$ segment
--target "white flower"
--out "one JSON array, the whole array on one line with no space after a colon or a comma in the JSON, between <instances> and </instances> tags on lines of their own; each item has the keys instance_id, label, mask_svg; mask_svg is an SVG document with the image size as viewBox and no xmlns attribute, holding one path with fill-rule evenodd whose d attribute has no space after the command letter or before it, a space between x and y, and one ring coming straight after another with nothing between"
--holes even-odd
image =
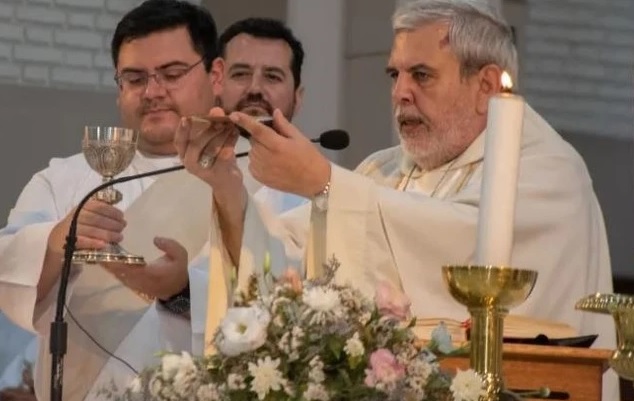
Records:
<instances>
[{"instance_id":1,"label":"white flower","mask_svg":"<svg viewBox=\"0 0 634 401\"><path fill-rule=\"evenodd\" d=\"M311 369L309 372L309 381L316 383L322 383L325 379L325 375L323 371L324 365L319 356L315 356L317 357L313 357L309 363Z\"/></svg>"},{"instance_id":2,"label":"white flower","mask_svg":"<svg viewBox=\"0 0 634 401\"><path fill-rule=\"evenodd\" d=\"M309 383L307 389L303 394L303 398L308 401L328 401L329 397L328 393L325 387L321 384Z\"/></svg>"},{"instance_id":3,"label":"white flower","mask_svg":"<svg viewBox=\"0 0 634 401\"><path fill-rule=\"evenodd\" d=\"M310 317L309 324L315 324L322 325L327 323L327 318L332 317L337 317L342 316L343 308L337 291L329 288L319 287L314 287L304 291L302 300L309 308L303 313L303 317Z\"/></svg>"},{"instance_id":4,"label":"white flower","mask_svg":"<svg viewBox=\"0 0 634 401\"><path fill-rule=\"evenodd\" d=\"M201 385L197 390L196 395L196 401L220 401L220 395L217 388L212 384Z\"/></svg>"},{"instance_id":5,"label":"white flower","mask_svg":"<svg viewBox=\"0 0 634 401\"><path fill-rule=\"evenodd\" d=\"M465 370L467 371L458 370L455 377L453 379L450 389L453 395L455 401L478 401L480 397L485 395L484 383L481 377L472 369Z\"/></svg>"},{"instance_id":6,"label":"white flower","mask_svg":"<svg viewBox=\"0 0 634 401\"><path fill-rule=\"evenodd\" d=\"M359 322L364 326L371 320L372 314L371 312L364 312L359 318Z\"/></svg>"},{"instance_id":7,"label":"white flower","mask_svg":"<svg viewBox=\"0 0 634 401\"><path fill-rule=\"evenodd\" d=\"M420 358L411 362L408 367L407 370L409 376L415 376L419 378L423 381L426 382L430 376L434 371L434 366L425 360Z\"/></svg>"},{"instance_id":8,"label":"white flower","mask_svg":"<svg viewBox=\"0 0 634 401\"><path fill-rule=\"evenodd\" d=\"M313 287L303 292L303 302L307 304L312 310L319 312L333 312L341 306L339 295L336 291L328 288L318 287Z\"/></svg>"},{"instance_id":9,"label":"white flower","mask_svg":"<svg viewBox=\"0 0 634 401\"><path fill-rule=\"evenodd\" d=\"M312 382L317 383L321 383L326 380L325 379L325 375L323 369L323 367L317 366L313 366L309 372L309 380Z\"/></svg>"},{"instance_id":10,"label":"white flower","mask_svg":"<svg viewBox=\"0 0 634 401\"><path fill-rule=\"evenodd\" d=\"M164 380L170 380L175 376L178 371L181 364L181 355L177 354L167 354L162 357L161 362L161 366L162 376Z\"/></svg>"},{"instance_id":11,"label":"white flower","mask_svg":"<svg viewBox=\"0 0 634 401\"><path fill-rule=\"evenodd\" d=\"M142 379L138 376L132 380L128 387L129 391L133 394L138 394L142 392L143 388Z\"/></svg>"},{"instance_id":12,"label":"white flower","mask_svg":"<svg viewBox=\"0 0 634 401\"><path fill-rule=\"evenodd\" d=\"M278 327L284 327L285 323L284 320L281 315L276 315L273 321L273 324Z\"/></svg>"},{"instance_id":13,"label":"white flower","mask_svg":"<svg viewBox=\"0 0 634 401\"><path fill-rule=\"evenodd\" d=\"M173 383L175 393L183 397L189 396L194 390L197 379L197 368L190 354L186 352L183 352L179 363L177 372L174 376Z\"/></svg>"},{"instance_id":14,"label":"white flower","mask_svg":"<svg viewBox=\"0 0 634 401\"><path fill-rule=\"evenodd\" d=\"M152 378L149 383L149 389L150 393L153 398L158 398L163 388L163 383L160 378L159 375L155 374Z\"/></svg>"},{"instance_id":15,"label":"white flower","mask_svg":"<svg viewBox=\"0 0 634 401\"><path fill-rule=\"evenodd\" d=\"M246 384L244 379L241 375L233 373L230 373L227 378L227 386L229 390L237 390L246 389Z\"/></svg>"},{"instance_id":16,"label":"white flower","mask_svg":"<svg viewBox=\"0 0 634 401\"><path fill-rule=\"evenodd\" d=\"M270 314L266 310L255 307L242 307L240 308L230 308L222 322L220 328L221 335L217 343L217 347L222 354L229 356L235 356L245 352L256 350L266 342L267 332L267 328L270 321Z\"/></svg>"},{"instance_id":17,"label":"white flower","mask_svg":"<svg viewBox=\"0 0 634 401\"><path fill-rule=\"evenodd\" d=\"M360 357L364 355L365 351L363 343L360 340L358 332L355 332L353 336L346 341L346 345L344 346L344 350L347 355L352 358Z\"/></svg>"},{"instance_id":18,"label":"white flower","mask_svg":"<svg viewBox=\"0 0 634 401\"><path fill-rule=\"evenodd\" d=\"M282 373L277 369L280 363L280 359L271 360L270 356L266 356L266 359L258 359L257 365L250 362L248 366L249 371L253 379L251 383L251 390L257 394L259 400L263 400L265 398L269 391L279 391L284 386L286 381L282 378Z\"/></svg>"}]
</instances>

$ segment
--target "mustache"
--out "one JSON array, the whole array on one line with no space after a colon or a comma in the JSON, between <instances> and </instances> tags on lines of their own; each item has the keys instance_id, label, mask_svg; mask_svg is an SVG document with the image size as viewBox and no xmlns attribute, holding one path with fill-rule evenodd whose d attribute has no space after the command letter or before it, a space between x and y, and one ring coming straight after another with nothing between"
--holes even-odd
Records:
<instances>
[{"instance_id":1,"label":"mustache","mask_svg":"<svg viewBox=\"0 0 634 401\"><path fill-rule=\"evenodd\" d=\"M272 105L268 102L259 94L249 94L239 101L236 106L236 111L241 111L248 107L259 107L265 110L269 115L273 115L273 109Z\"/></svg>"},{"instance_id":2,"label":"mustache","mask_svg":"<svg viewBox=\"0 0 634 401\"><path fill-rule=\"evenodd\" d=\"M422 123L426 128L430 128L431 126L429 119L423 114L417 111L409 110L405 110L397 106L394 113L394 119L399 126L407 122Z\"/></svg>"},{"instance_id":3,"label":"mustache","mask_svg":"<svg viewBox=\"0 0 634 401\"><path fill-rule=\"evenodd\" d=\"M145 102L141 104L139 112L143 115L151 112L160 111L170 111L179 112L175 106L167 104L156 102Z\"/></svg>"}]
</instances>

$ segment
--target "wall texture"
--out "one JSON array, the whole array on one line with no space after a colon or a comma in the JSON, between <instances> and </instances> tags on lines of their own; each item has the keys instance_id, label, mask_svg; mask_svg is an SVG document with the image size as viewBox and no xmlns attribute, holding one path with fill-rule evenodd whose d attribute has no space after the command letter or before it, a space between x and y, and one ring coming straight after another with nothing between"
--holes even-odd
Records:
<instances>
[{"instance_id":1,"label":"wall texture","mask_svg":"<svg viewBox=\"0 0 634 401\"><path fill-rule=\"evenodd\" d=\"M110 90L114 88L112 64L109 52L110 39L117 22L126 11L139 2L130 0L3 0L0 4L0 79L5 82L44 87L69 87L90 90Z\"/></svg>"},{"instance_id":2,"label":"wall texture","mask_svg":"<svg viewBox=\"0 0 634 401\"><path fill-rule=\"evenodd\" d=\"M524 86L528 99L559 129L571 132L622 137L630 140L634 137L632 107L634 96L632 85L634 58L634 0L528 0L528 16L526 30L526 44L523 65Z\"/></svg>"}]
</instances>

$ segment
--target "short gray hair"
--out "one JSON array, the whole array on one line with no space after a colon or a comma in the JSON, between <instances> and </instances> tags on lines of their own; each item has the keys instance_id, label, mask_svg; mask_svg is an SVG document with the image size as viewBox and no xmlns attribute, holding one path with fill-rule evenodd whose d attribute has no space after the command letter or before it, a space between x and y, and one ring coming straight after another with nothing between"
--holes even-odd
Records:
<instances>
[{"instance_id":1,"label":"short gray hair","mask_svg":"<svg viewBox=\"0 0 634 401\"><path fill-rule=\"evenodd\" d=\"M398 32L404 30L412 30L432 22L446 22L449 26L448 36L449 44L461 64L461 72L463 76L468 76L478 71L487 64L495 64L509 73L515 82L517 81L518 68L517 53L513 40L513 34L510 27L494 8L485 0L413 0L399 6L392 17L393 31Z\"/></svg>"}]
</instances>

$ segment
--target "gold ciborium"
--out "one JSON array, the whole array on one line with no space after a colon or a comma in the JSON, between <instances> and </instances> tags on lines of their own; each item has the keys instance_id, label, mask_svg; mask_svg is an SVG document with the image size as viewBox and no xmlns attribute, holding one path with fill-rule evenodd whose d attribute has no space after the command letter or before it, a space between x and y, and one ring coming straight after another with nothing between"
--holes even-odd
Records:
<instances>
[{"instance_id":1,"label":"gold ciborium","mask_svg":"<svg viewBox=\"0 0 634 401\"><path fill-rule=\"evenodd\" d=\"M630 381L634 380L634 296L619 294L604 294L598 293L586 297L578 301L575 307L578 310L596 313L612 315L614 319L617 333L617 349L613 351L612 355L608 361L609 366L621 377Z\"/></svg>"},{"instance_id":2,"label":"gold ciborium","mask_svg":"<svg viewBox=\"0 0 634 401\"><path fill-rule=\"evenodd\" d=\"M103 183L107 183L127 168L133 159L137 148L138 132L131 129L115 127L86 126L82 141L82 151L89 166L102 176ZM145 264L143 256L130 254L117 244L111 243L103 249L86 249L75 251L72 258L73 263L107 263L112 262L133 265L141 265ZM106 203L113 205L121 201L122 193L110 186L96 193L95 198Z\"/></svg>"},{"instance_id":3,"label":"gold ciborium","mask_svg":"<svg viewBox=\"0 0 634 401\"><path fill-rule=\"evenodd\" d=\"M510 309L519 305L525 301L533 290L537 277L536 271L518 269L507 267L483 266L443 266L443 277L453 298L468 308L471 318L470 345L470 365L485 381L487 395L483 399L487 401L497 401L504 389L504 384L501 371L502 359L503 331L503 322Z\"/></svg>"}]
</instances>

